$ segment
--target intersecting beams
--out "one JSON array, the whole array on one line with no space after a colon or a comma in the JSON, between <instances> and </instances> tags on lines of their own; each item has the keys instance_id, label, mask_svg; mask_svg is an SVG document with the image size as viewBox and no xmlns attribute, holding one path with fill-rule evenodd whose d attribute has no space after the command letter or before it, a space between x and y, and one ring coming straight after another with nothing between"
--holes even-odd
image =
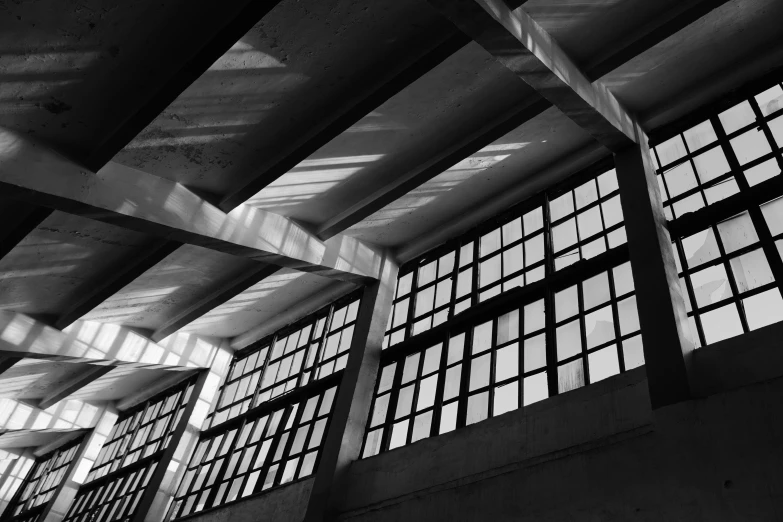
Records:
<instances>
[{"instance_id":1,"label":"intersecting beams","mask_svg":"<svg viewBox=\"0 0 783 522\"><path fill-rule=\"evenodd\" d=\"M1 131L0 136L0 186L13 197L143 232L269 263L315 273L336 279L354 281L377 277L380 257L373 249L352 238L342 236L323 242L302 227L284 217L246 206L239 207L230 214L226 214L177 183L120 165L111 163L95 174L45 148L8 131Z\"/></svg>"},{"instance_id":2,"label":"intersecting beams","mask_svg":"<svg viewBox=\"0 0 783 522\"><path fill-rule=\"evenodd\" d=\"M38 407L45 410L108 373L115 367L108 366L84 365L87 367L71 378L57 385L54 389L49 391L45 397L40 402Z\"/></svg>"},{"instance_id":3,"label":"intersecting beams","mask_svg":"<svg viewBox=\"0 0 783 522\"><path fill-rule=\"evenodd\" d=\"M617 151L637 141L633 120L609 91L601 85L593 85L560 48L544 29L522 10L513 11L501 0L429 0L430 3L511 71L533 88L610 150Z\"/></svg>"}]
</instances>

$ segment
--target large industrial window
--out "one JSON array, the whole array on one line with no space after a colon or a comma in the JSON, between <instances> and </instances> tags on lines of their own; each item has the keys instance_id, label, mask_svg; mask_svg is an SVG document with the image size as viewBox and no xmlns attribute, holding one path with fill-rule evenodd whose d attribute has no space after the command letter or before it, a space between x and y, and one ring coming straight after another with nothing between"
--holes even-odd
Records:
<instances>
[{"instance_id":1,"label":"large industrial window","mask_svg":"<svg viewBox=\"0 0 783 522\"><path fill-rule=\"evenodd\" d=\"M312 475L317 468L322 442L326 435L332 407L347 359L359 306L359 292L345 297L265 339L236 357L221 388L219 401L209 428L203 432L168 515L168 519L182 517Z\"/></svg>"},{"instance_id":2,"label":"large industrial window","mask_svg":"<svg viewBox=\"0 0 783 522\"><path fill-rule=\"evenodd\" d=\"M110 522L131 520L145 490L165 449L169 444L176 427L182 422L188 422L182 415L192 392L195 381L194 377L171 389L122 414L110 433L83 485L80 489L65 518L65 522Z\"/></svg>"},{"instance_id":3,"label":"large industrial window","mask_svg":"<svg viewBox=\"0 0 783 522\"><path fill-rule=\"evenodd\" d=\"M610 164L602 164L565 185L535 197L513 210L457 240L403 267L399 277L384 344L385 349L440 325L469 308L510 290L540 281L549 274L580 261L593 258L611 249L627 243L616 175Z\"/></svg>"},{"instance_id":4,"label":"large industrial window","mask_svg":"<svg viewBox=\"0 0 783 522\"><path fill-rule=\"evenodd\" d=\"M653 148L653 156L659 166L658 177L674 245L681 284L693 335L698 346L706 345L783 320L783 300L780 289L783 282L783 198L783 187L781 149L783 143L783 89L779 83L715 110L710 116L667 139Z\"/></svg>"},{"instance_id":5,"label":"large industrial window","mask_svg":"<svg viewBox=\"0 0 783 522\"><path fill-rule=\"evenodd\" d=\"M453 242L410 263L401 270L385 342L380 373L362 451L364 457L457 429L586 385L644 364L637 312L616 175L610 161L602 161L546 193L538 195Z\"/></svg>"},{"instance_id":6,"label":"large industrial window","mask_svg":"<svg viewBox=\"0 0 783 522\"><path fill-rule=\"evenodd\" d=\"M82 441L81 437L44 456L37 459L9 505L3 513L2 519L15 522L37 522L54 494L56 489L64 479L69 466L75 457Z\"/></svg>"}]
</instances>

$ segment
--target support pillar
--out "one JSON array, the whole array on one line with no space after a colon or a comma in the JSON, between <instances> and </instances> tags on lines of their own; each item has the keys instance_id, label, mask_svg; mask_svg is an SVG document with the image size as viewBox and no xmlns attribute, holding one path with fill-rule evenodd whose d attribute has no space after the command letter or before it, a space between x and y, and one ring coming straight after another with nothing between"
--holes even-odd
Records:
<instances>
[{"instance_id":1,"label":"support pillar","mask_svg":"<svg viewBox=\"0 0 783 522\"><path fill-rule=\"evenodd\" d=\"M364 288L348 359L335 404L332 417L304 519L305 522L319 522L333 519L335 512L335 504L347 471L351 463L359 458L366 424L372 401L373 392L379 369L383 340L388 318L391 311L398 270L398 266L387 253L383 262L380 279Z\"/></svg>"},{"instance_id":2,"label":"support pillar","mask_svg":"<svg viewBox=\"0 0 783 522\"><path fill-rule=\"evenodd\" d=\"M107 406L102 413L95 426L90 433L86 435L60 484L55 491L52 498L39 518L45 522L59 522L64 519L70 506L98 456L101 449L109 435L118 417L117 409L113 406Z\"/></svg>"},{"instance_id":3,"label":"support pillar","mask_svg":"<svg viewBox=\"0 0 783 522\"><path fill-rule=\"evenodd\" d=\"M653 409L686 400L690 397L687 368L694 348L689 328L684 300L679 283L672 247L655 172L651 162L646 136L640 132L640 145L633 145L615 154L615 163L635 285L650 397Z\"/></svg>"}]
</instances>

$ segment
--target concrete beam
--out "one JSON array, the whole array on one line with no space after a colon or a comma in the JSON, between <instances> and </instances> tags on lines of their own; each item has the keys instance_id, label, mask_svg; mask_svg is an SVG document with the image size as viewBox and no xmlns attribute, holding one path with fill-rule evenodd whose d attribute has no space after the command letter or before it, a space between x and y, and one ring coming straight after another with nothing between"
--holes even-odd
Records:
<instances>
[{"instance_id":1,"label":"concrete beam","mask_svg":"<svg viewBox=\"0 0 783 522\"><path fill-rule=\"evenodd\" d=\"M72 399L62 401L48 408L41 408L26 402L3 397L0 401L0 431L4 432L29 430L34 431L54 430L68 431L93 428L108 404L104 402L88 402Z\"/></svg>"},{"instance_id":2,"label":"concrete beam","mask_svg":"<svg viewBox=\"0 0 783 522\"><path fill-rule=\"evenodd\" d=\"M64 331L53 328L25 315L0 310L0 356L22 358L26 357L76 363L89 363L105 366L130 365L139 368L162 369L180 372L203 366L210 360L209 347L195 339L186 347L180 342L171 342L164 346L155 343L126 327L104 323L79 321Z\"/></svg>"},{"instance_id":3,"label":"concrete beam","mask_svg":"<svg viewBox=\"0 0 783 522\"><path fill-rule=\"evenodd\" d=\"M111 162L95 174L46 148L10 131L2 130L0 134L0 187L10 197L150 234L268 263L291 268L341 280L360 281L377 278L381 256L373 248L351 237L339 236L324 242L291 219L243 204L227 214L178 183Z\"/></svg>"},{"instance_id":4,"label":"concrete beam","mask_svg":"<svg viewBox=\"0 0 783 522\"><path fill-rule=\"evenodd\" d=\"M332 416L320 458L304 520L306 522L319 522L333 519L336 509L336 501L344 487L349 466L359 458L364 434L380 363L384 334L391 308L397 279L398 266L388 255L385 260L383 274L380 280L366 287L363 292L347 363L336 399Z\"/></svg>"},{"instance_id":5,"label":"concrete beam","mask_svg":"<svg viewBox=\"0 0 783 522\"><path fill-rule=\"evenodd\" d=\"M326 239L342 232L435 177L465 158L476 152L540 114L552 105L546 100L537 97L525 105L517 107L511 112L479 129L470 129L463 139L436 154L427 161L411 170L393 178L389 183L351 206L329 220L318 229L317 234L322 239Z\"/></svg>"},{"instance_id":6,"label":"concrete beam","mask_svg":"<svg viewBox=\"0 0 783 522\"><path fill-rule=\"evenodd\" d=\"M689 327L684 299L682 294L658 184L645 138L640 146L633 146L614 156L635 287L651 404L655 409L689 399L691 395L688 377L690 360L694 348Z\"/></svg>"},{"instance_id":7,"label":"concrete beam","mask_svg":"<svg viewBox=\"0 0 783 522\"><path fill-rule=\"evenodd\" d=\"M200 317L256 284L277 272L280 268L273 265L260 264L251 271L240 276L201 299L174 317L160 327L151 335L151 339L156 342L164 339Z\"/></svg>"},{"instance_id":8,"label":"concrete beam","mask_svg":"<svg viewBox=\"0 0 783 522\"><path fill-rule=\"evenodd\" d=\"M53 211L47 208L37 206L33 206L18 202L2 200L0 203L5 207L2 212L3 215L14 214L14 218L16 222L16 226L8 226L6 222L0 231L0 260L4 257L21 241L30 233L38 227L44 220L50 216Z\"/></svg>"},{"instance_id":9,"label":"concrete beam","mask_svg":"<svg viewBox=\"0 0 783 522\"><path fill-rule=\"evenodd\" d=\"M521 9L511 10L503 0L428 0L430 4L438 10L506 67L593 136L600 143L615 152L637 142L636 131L633 118L629 115L614 96L602 84L593 85L544 29Z\"/></svg>"},{"instance_id":10,"label":"concrete beam","mask_svg":"<svg viewBox=\"0 0 783 522\"><path fill-rule=\"evenodd\" d=\"M46 396L39 403L39 408L46 410L52 406L108 373L115 367L111 366L105 366L86 365L87 367L72 378L61 383L48 392Z\"/></svg>"},{"instance_id":11,"label":"concrete beam","mask_svg":"<svg viewBox=\"0 0 783 522\"><path fill-rule=\"evenodd\" d=\"M20 359L19 357L0 356L0 375L1 375L8 370L14 366Z\"/></svg>"}]
</instances>

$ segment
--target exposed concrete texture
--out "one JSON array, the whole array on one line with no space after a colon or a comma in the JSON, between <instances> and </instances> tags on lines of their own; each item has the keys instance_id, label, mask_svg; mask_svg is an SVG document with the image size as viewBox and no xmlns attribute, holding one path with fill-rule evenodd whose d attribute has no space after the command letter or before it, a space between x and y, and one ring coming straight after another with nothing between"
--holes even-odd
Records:
<instances>
[{"instance_id":1,"label":"exposed concrete texture","mask_svg":"<svg viewBox=\"0 0 783 522\"><path fill-rule=\"evenodd\" d=\"M229 505L208 510L186 520L190 522L256 522L260 520L279 522L300 522L303 517L314 481L313 477L290 484L276 488L265 493L240 500Z\"/></svg>"},{"instance_id":2,"label":"exposed concrete texture","mask_svg":"<svg viewBox=\"0 0 783 522\"><path fill-rule=\"evenodd\" d=\"M342 519L382 521L390 520L467 520L604 521L627 520L652 521L670 520L705 521L776 521L783 517L783 474L778 463L783 459L783 428L778 413L783 394L783 378L658 409L647 428L618 432L621 423L612 426L619 405L638 403L638 386L647 387L644 380L635 386L615 387L605 396L594 397L573 410L564 404L558 404L557 427L533 422L539 415L515 412L541 431L521 433L521 424L507 423L505 436L550 452L482 475L471 464L475 454L509 454L495 465L510 464L520 454L501 442L501 430L488 440L481 436L484 429L463 430L354 464L355 484L346 494ZM590 431L599 436L581 445L569 435L581 431L586 436ZM451 459L436 458L457 447L457 437L461 451L450 454ZM579 392L563 395L564 403L578 398ZM461 476L461 480L443 481L448 476ZM368 485L371 469L377 478ZM599 432L616 434L600 438ZM486 424L503 420L504 415Z\"/></svg>"}]
</instances>

